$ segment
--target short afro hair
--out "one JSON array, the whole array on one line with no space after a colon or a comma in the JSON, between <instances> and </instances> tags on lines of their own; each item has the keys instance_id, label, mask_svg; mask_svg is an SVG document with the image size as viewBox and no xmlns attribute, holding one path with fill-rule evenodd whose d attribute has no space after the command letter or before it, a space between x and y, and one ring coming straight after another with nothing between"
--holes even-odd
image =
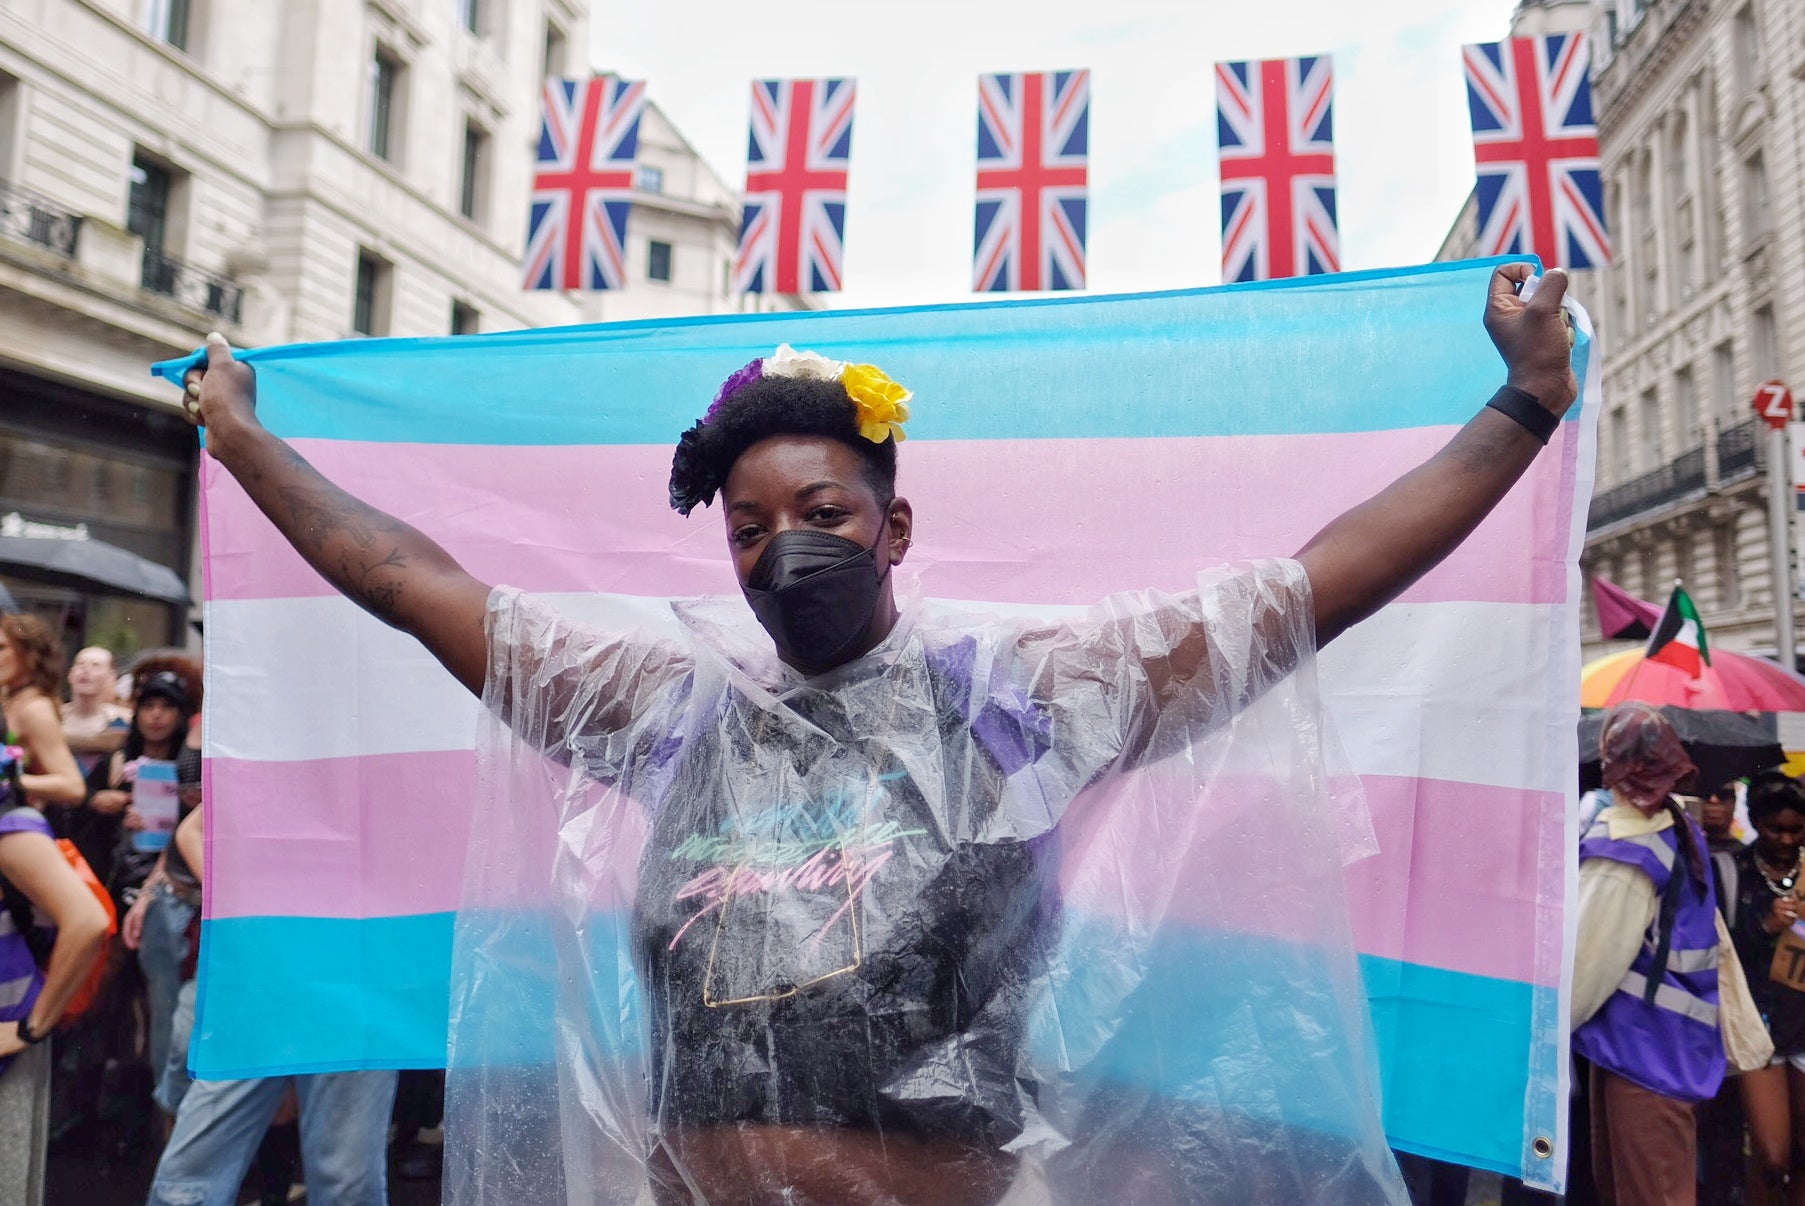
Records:
<instances>
[{"instance_id":1,"label":"short afro hair","mask_svg":"<svg viewBox=\"0 0 1805 1206\"><path fill-rule=\"evenodd\" d=\"M1773 770L1760 773L1751 780L1747 795L1747 809L1751 821L1758 821L1788 809L1796 810L1805 813L1805 787L1797 780L1781 771Z\"/></svg>"},{"instance_id":2,"label":"short afro hair","mask_svg":"<svg viewBox=\"0 0 1805 1206\"><path fill-rule=\"evenodd\" d=\"M735 462L747 449L766 438L785 435L815 436L835 439L854 449L861 457L867 482L885 505L895 497L897 454L894 438L876 444L859 433L856 409L839 381L775 377L760 377L739 388L710 408L710 415L682 434L674 454L669 488L672 507L685 517L698 505L710 505L725 482Z\"/></svg>"}]
</instances>

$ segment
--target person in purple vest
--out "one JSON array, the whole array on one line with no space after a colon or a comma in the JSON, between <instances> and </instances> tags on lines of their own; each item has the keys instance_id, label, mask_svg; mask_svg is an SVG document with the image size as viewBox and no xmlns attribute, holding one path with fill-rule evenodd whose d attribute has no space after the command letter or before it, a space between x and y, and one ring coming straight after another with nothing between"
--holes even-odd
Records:
<instances>
[{"instance_id":1,"label":"person in purple vest","mask_svg":"<svg viewBox=\"0 0 1805 1206\"><path fill-rule=\"evenodd\" d=\"M1717 906L1705 835L1673 798L1673 790L1696 770L1669 722L1653 706L1631 703L1612 711L1601 733L1602 777L1612 799L1582 837L1572 1014L1574 1051L1591 1062L1593 1168L1601 1199L1608 1206L1691 1206L1696 1200L1696 1104L1716 1096L1728 1068L1740 1072L1765 1066L1772 1052Z\"/></svg>"}]
</instances>

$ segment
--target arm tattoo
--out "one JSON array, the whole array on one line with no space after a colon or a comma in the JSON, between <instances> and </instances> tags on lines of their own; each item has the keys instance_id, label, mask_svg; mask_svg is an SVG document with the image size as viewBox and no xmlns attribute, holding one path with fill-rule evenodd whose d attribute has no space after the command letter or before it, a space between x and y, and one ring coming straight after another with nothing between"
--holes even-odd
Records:
<instances>
[{"instance_id":1,"label":"arm tattoo","mask_svg":"<svg viewBox=\"0 0 1805 1206\"><path fill-rule=\"evenodd\" d=\"M386 623L399 624L405 576L410 562L399 539L412 530L332 486L296 456L315 484L278 486L275 493L283 519L282 527L300 553L348 597ZM390 545L387 554L378 553L379 541Z\"/></svg>"}]
</instances>

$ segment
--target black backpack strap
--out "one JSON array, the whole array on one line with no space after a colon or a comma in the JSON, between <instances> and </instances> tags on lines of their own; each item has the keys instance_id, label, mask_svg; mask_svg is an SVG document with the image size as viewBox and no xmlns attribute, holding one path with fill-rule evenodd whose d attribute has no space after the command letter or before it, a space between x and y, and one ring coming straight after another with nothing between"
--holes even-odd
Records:
<instances>
[{"instance_id":1,"label":"black backpack strap","mask_svg":"<svg viewBox=\"0 0 1805 1206\"><path fill-rule=\"evenodd\" d=\"M1656 945L1653 962L1646 980L1644 1002L1652 1004L1666 974L1679 907L1687 876L1683 868L1677 865L1670 874L1669 881L1661 897L1656 926Z\"/></svg>"}]
</instances>

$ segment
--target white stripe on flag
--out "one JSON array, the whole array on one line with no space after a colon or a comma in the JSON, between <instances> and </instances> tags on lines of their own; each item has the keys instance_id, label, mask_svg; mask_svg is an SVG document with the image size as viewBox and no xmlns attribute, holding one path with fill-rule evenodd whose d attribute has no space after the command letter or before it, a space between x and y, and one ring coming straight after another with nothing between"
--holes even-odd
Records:
<instances>
[{"instance_id":1,"label":"white stripe on flag","mask_svg":"<svg viewBox=\"0 0 1805 1206\"><path fill-rule=\"evenodd\" d=\"M1540 718L1556 606L1465 602L1392 605L1336 641L1322 656L1324 691L1356 772L1430 778L1536 790L1570 791L1571 733L1549 735ZM217 690L234 704L209 711L206 733L208 755L256 761L294 761L364 755L473 749L477 703L411 638L387 628L338 596L213 603L207 609L209 659ZM607 627L675 624L663 600L617 595L543 595L572 617ZM1040 614L1071 613L1071 608L1011 607Z\"/></svg>"}]
</instances>

